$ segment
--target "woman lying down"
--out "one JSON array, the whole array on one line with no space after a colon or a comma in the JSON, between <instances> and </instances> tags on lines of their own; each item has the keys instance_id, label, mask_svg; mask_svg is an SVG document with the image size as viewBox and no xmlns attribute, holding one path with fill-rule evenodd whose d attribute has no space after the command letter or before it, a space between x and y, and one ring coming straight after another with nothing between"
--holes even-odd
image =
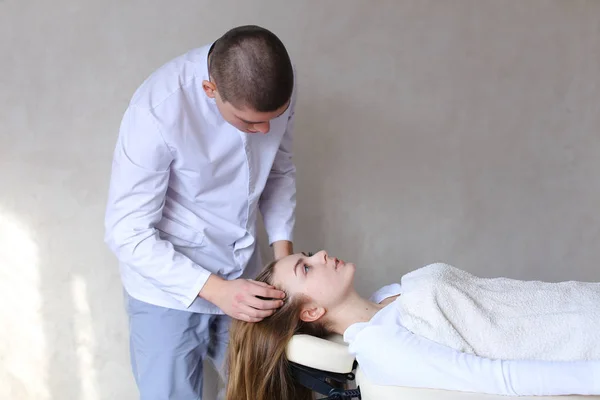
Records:
<instances>
[{"instance_id":1,"label":"woman lying down","mask_svg":"<svg viewBox=\"0 0 600 400\"><path fill-rule=\"evenodd\" d=\"M391 284L379 290L369 300L359 296L353 286L355 265L329 256L323 251L316 254L294 254L267 266L257 279L287 292L285 304L271 316L258 323L251 323L235 320L231 327L228 361L229 374L227 396L228 400L312 399L310 392L294 382L290 375L285 354L287 344L295 333L303 333L322 337L332 333L341 334L367 377L375 384L451 390L503 395L600 395L600 283L519 281L505 278L484 279L444 264L433 264L404 275L399 284Z\"/></svg>"}]
</instances>

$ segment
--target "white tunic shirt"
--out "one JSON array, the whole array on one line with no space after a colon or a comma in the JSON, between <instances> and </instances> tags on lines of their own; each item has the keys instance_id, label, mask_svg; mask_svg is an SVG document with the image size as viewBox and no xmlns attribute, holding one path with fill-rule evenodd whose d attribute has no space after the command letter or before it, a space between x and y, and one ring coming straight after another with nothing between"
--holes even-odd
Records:
<instances>
[{"instance_id":1,"label":"white tunic shirt","mask_svg":"<svg viewBox=\"0 0 600 400\"><path fill-rule=\"evenodd\" d=\"M223 119L213 99L209 98L202 89L202 80L208 80L207 57L210 49L208 45L177 57L154 72L136 91L124 115L115 149L105 221L105 241L118 258L124 287L132 297L159 306L205 313L223 313L215 306L197 296L211 273L230 279L253 276L262 266L256 244L256 220L260 209L270 243L280 240L292 240L296 191L295 184L295 169L292 159L292 130L296 92L295 85L292 101L286 112L271 122L269 134L248 134L238 130Z\"/></svg>"},{"instance_id":2,"label":"white tunic shirt","mask_svg":"<svg viewBox=\"0 0 600 400\"><path fill-rule=\"evenodd\" d=\"M382 308L368 323L357 323L350 326L344 333L344 339L349 345L350 352L354 354L363 372L373 384L438 389L504 395L600 395L600 361L576 361L492 360L461 352L436 343L408 331L400 322L399 298ZM371 300L378 303L385 298L401 294L402 288L398 283L382 288L372 296Z\"/></svg>"}]
</instances>

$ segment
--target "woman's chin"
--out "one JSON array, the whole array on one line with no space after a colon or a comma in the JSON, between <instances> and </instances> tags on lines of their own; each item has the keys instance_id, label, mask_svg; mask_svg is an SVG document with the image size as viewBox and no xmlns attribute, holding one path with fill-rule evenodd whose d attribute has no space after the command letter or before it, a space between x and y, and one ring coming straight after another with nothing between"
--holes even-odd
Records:
<instances>
[{"instance_id":1,"label":"woman's chin","mask_svg":"<svg viewBox=\"0 0 600 400\"><path fill-rule=\"evenodd\" d=\"M351 263L347 263L337 272L347 276L344 280L348 280L348 286L353 287L354 285L354 279L356 268L355 264Z\"/></svg>"},{"instance_id":2,"label":"woman's chin","mask_svg":"<svg viewBox=\"0 0 600 400\"><path fill-rule=\"evenodd\" d=\"M356 272L356 265L354 263L350 262L343 264L343 269L346 269L352 271L353 274L355 270Z\"/></svg>"}]
</instances>

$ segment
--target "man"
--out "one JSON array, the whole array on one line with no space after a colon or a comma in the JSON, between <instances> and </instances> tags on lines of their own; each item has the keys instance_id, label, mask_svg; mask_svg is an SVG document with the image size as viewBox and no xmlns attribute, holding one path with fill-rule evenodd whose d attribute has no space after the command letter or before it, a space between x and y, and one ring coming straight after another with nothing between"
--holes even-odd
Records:
<instances>
[{"instance_id":1,"label":"man","mask_svg":"<svg viewBox=\"0 0 600 400\"><path fill-rule=\"evenodd\" d=\"M251 279L262 266L256 239L256 220L260 210L276 259L292 254L292 235L295 219L295 169L292 159L292 130L296 94L294 72L284 44L272 33L255 25L234 28L210 45L190 51L159 68L136 91L123 117L114 155L105 224L107 244L118 257L130 324L130 343L132 368L142 400L197 400L202 396L202 360L208 356L222 374L230 317L256 322L270 315L281 305L285 293Z\"/></svg>"}]
</instances>

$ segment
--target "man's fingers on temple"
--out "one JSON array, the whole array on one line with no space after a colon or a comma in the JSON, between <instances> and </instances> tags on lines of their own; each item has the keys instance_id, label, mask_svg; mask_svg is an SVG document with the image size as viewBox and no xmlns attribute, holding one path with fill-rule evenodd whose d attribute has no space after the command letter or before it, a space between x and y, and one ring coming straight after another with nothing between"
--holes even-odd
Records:
<instances>
[{"instance_id":1,"label":"man's fingers on temple","mask_svg":"<svg viewBox=\"0 0 600 400\"><path fill-rule=\"evenodd\" d=\"M262 299L255 297L249 297L246 302L246 304L256 309L261 310L271 310L276 309L282 306L283 302L280 300L272 300Z\"/></svg>"},{"instance_id":2,"label":"man's fingers on temple","mask_svg":"<svg viewBox=\"0 0 600 400\"><path fill-rule=\"evenodd\" d=\"M259 287L257 286L253 289L255 289L253 293L255 296L259 296L263 298L277 299L281 299L285 297L285 293L283 291L275 289L272 289L264 287Z\"/></svg>"},{"instance_id":3,"label":"man's fingers on temple","mask_svg":"<svg viewBox=\"0 0 600 400\"><path fill-rule=\"evenodd\" d=\"M248 280L251 282L260 286L266 287L268 288L272 288L272 285L270 285L264 282L252 280Z\"/></svg>"},{"instance_id":4,"label":"man's fingers on temple","mask_svg":"<svg viewBox=\"0 0 600 400\"><path fill-rule=\"evenodd\" d=\"M259 318L251 317L245 314L243 314L239 313L241 314L236 314L235 317L236 319L247 322L258 322L262 319Z\"/></svg>"},{"instance_id":5,"label":"man's fingers on temple","mask_svg":"<svg viewBox=\"0 0 600 400\"><path fill-rule=\"evenodd\" d=\"M273 314L275 310L261 310L253 308L248 306L242 312L252 318L257 318L261 319L269 316Z\"/></svg>"}]
</instances>

